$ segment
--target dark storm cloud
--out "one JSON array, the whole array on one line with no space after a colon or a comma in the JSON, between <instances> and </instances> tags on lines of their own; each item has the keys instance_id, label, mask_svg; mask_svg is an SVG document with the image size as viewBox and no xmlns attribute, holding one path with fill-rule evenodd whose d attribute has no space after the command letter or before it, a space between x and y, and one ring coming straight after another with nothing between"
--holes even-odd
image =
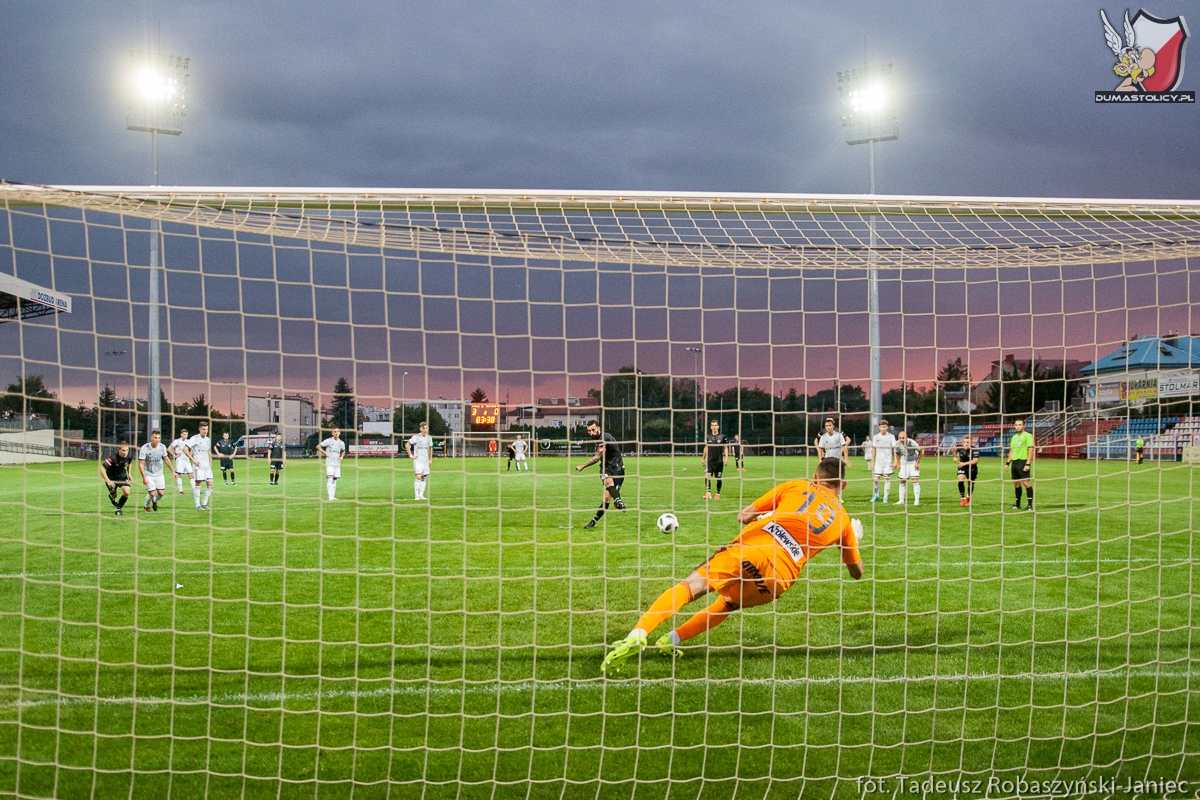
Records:
<instances>
[{"instance_id":1,"label":"dark storm cloud","mask_svg":"<svg viewBox=\"0 0 1200 800\"><path fill-rule=\"evenodd\" d=\"M163 141L162 181L173 184L423 186L855 192L866 190L866 150L844 144L838 122L836 72L870 59L895 63L901 92L901 140L879 147L878 191L901 193L1194 197L1200 171L1195 154L1197 109L1095 106L1091 92L1115 85L1094 2L987 4L759 4L361 3L160 3L149 5L115 3L6 3L3 66L0 178L41 183L145 183L148 176L145 136L124 131L126 53L161 31L161 49L193 57L191 111L184 136ZM1189 11L1181 6L1154 8L1162 16Z\"/></svg>"}]
</instances>

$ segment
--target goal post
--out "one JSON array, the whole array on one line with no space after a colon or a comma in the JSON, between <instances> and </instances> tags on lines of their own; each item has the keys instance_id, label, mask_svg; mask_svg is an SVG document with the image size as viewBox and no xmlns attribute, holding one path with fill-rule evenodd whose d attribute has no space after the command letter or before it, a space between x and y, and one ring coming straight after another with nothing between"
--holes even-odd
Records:
<instances>
[{"instance_id":1,"label":"goal post","mask_svg":"<svg viewBox=\"0 0 1200 800\"><path fill-rule=\"evenodd\" d=\"M991 797L1026 795L1017 781L1181 781L1200 775L1194 646L1200 363L1200 203L1183 201L790 194L0 185L0 287L33 285L70 302L69 311L1 324L0 514L0 756L0 792L26 796L708 796L861 796L865 780L889 796L920 791L901 781L996 781ZM657 598L738 535L735 514L785 480L812 479L826 419L846 438L846 512L863 522L863 580L851 580L836 552L818 553L776 603L739 610L670 659L649 648L615 677L600 674L604 654ZM148 496L135 458L148 442L149 317L162 322L162 444L208 432L244 443L225 469L214 451L212 494L170 453L160 496ZM883 416L921 460L896 465L869 418L868 270L878 270ZM624 511L606 503L599 446L622 449ZM162 306L149 307L150 237L161 229ZM1011 464L1018 419L1034 438L1028 474ZM429 421L429 462L409 460L405 444ZM132 445L128 501L114 459L123 439ZM507 449L520 432L529 469L508 468ZM699 599L653 633L653 641L711 602ZM669 537L654 522L667 511L680 521Z\"/></svg>"}]
</instances>

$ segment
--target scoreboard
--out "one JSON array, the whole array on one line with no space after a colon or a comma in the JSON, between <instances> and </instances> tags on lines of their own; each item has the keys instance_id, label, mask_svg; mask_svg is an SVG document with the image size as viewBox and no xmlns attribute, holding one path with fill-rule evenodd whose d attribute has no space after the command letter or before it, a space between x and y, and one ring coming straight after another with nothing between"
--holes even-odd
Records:
<instances>
[{"instance_id":1,"label":"scoreboard","mask_svg":"<svg viewBox=\"0 0 1200 800\"><path fill-rule=\"evenodd\" d=\"M494 425L498 424L500 415L500 406L497 404L480 404L472 403L470 406L470 415L472 424L476 426L481 426Z\"/></svg>"}]
</instances>

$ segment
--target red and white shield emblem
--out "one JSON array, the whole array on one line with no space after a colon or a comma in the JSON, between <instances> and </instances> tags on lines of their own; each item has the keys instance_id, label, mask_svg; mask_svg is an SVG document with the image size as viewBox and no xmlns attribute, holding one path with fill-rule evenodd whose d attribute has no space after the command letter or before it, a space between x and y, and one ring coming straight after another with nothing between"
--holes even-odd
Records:
<instances>
[{"instance_id":1,"label":"red and white shield emblem","mask_svg":"<svg viewBox=\"0 0 1200 800\"><path fill-rule=\"evenodd\" d=\"M1149 48L1155 52L1154 74L1144 79L1142 86L1146 91L1156 93L1174 91L1183 76L1184 53L1187 36L1187 30L1181 17L1164 20L1153 17L1140 9L1132 20L1137 49Z\"/></svg>"}]
</instances>

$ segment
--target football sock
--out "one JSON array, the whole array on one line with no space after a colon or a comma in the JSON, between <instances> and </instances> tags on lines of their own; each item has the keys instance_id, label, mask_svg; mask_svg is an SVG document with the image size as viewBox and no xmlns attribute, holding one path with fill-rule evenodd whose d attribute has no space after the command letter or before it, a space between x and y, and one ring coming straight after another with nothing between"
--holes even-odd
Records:
<instances>
[{"instance_id":1,"label":"football sock","mask_svg":"<svg viewBox=\"0 0 1200 800\"><path fill-rule=\"evenodd\" d=\"M236 482L236 477L235 470L231 469L229 472L230 477L231 481Z\"/></svg>"},{"instance_id":2,"label":"football sock","mask_svg":"<svg viewBox=\"0 0 1200 800\"><path fill-rule=\"evenodd\" d=\"M144 507L150 507L154 497L151 492L147 492L146 497L144 501Z\"/></svg>"},{"instance_id":3,"label":"football sock","mask_svg":"<svg viewBox=\"0 0 1200 800\"><path fill-rule=\"evenodd\" d=\"M118 509L123 508L126 503L128 499L128 495L122 493L118 501L117 505Z\"/></svg>"},{"instance_id":4,"label":"football sock","mask_svg":"<svg viewBox=\"0 0 1200 800\"><path fill-rule=\"evenodd\" d=\"M636 627L649 634L664 621L693 599L691 591L684 581L680 581L661 594L640 618Z\"/></svg>"},{"instance_id":5,"label":"football sock","mask_svg":"<svg viewBox=\"0 0 1200 800\"><path fill-rule=\"evenodd\" d=\"M197 508L201 505L201 490L198 485L193 487L194 503Z\"/></svg>"},{"instance_id":6,"label":"football sock","mask_svg":"<svg viewBox=\"0 0 1200 800\"><path fill-rule=\"evenodd\" d=\"M902 504L906 502L907 487L905 483L900 483L898 489L898 502Z\"/></svg>"},{"instance_id":7,"label":"football sock","mask_svg":"<svg viewBox=\"0 0 1200 800\"><path fill-rule=\"evenodd\" d=\"M1019 483L1015 488L1015 502L1018 507L1021 503L1022 497L1022 487Z\"/></svg>"},{"instance_id":8,"label":"football sock","mask_svg":"<svg viewBox=\"0 0 1200 800\"><path fill-rule=\"evenodd\" d=\"M717 479L716 484L716 493L718 494L721 492L722 486L723 481L721 479Z\"/></svg>"},{"instance_id":9,"label":"football sock","mask_svg":"<svg viewBox=\"0 0 1200 800\"><path fill-rule=\"evenodd\" d=\"M975 481L970 481L968 484L968 497L973 496L974 482Z\"/></svg>"},{"instance_id":10,"label":"football sock","mask_svg":"<svg viewBox=\"0 0 1200 800\"><path fill-rule=\"evenodd\" d=\"M1033 489L1032 485L1026 488L1028 498L1028 502L1031 506L1033 502Z\"/></svg>"},{"instance_id":11,"label":"football sock","mask_svg":"<svg viewBox=\"0 0 1200 800\"><path fill-rule=\"evenodd\" d=\"M885 503L890 493L890 478L885 478L884 483L883 498Z\"/></svg>"},{"instance_id":12,"label":"football sock","mask_svg":"<svg viewBox=\"0 0 1200 800\"><path fill-rule=\"evenodd\" d=\"M327 495L329 500L333 500L335 497L335 479L331 477L327 477Z\"/></svg>"},{"instance_id":13,"label":"football sock","mask_svg":"<svg viewBox=\"0 0 1200 800\"><path fill-rule=\"evenodd\" d=\"M913 491L914 503L919 503L920 497L920 485L914 482Z\"/></svg>"},{"instance_id":14,"label":"football sock","mask_svg":"<svg viewBox=\"0 0 1200 800\"><path fill-rule=\"evenodd\" d=\"M966 486L964 481L958 481L958 487L960 494L960 498L966 498Z\"/></svg>"},{"instance_id":15,"label":"football sock","mask_svg":"<svg viewBox=\"0 0 1200 800\"><path fill-rule=\"evenodd\" d=\"M705 486L706 494L711 493L711 480L706 477L705 480Z\"/></svg>"},{"instance_id":16,"label":"football sock","mask_svg":"<svg viewBox=\"0 0 1200 800\"><path fill-rule=\"evenodd\" d=\"M423 482L414 478L414 499L420 499L422 494L422 486Z\"/></svg>"},{"instance_id":17,"label":"football sock","mask_svg":"<svg viewBox=\"0 0 1200 800\"><path fill-rule=\"evenodd\" d=\"M222 468L222 472L223 480L228 483L228 471Z\"/></svg>"},{"instance_id":18,"label":"football sock","mask_svg":"<svg viewBox=\"0 0 1200 800\"><path fill-rule=\"evenodd\" d=\"M213 490L209 486L204 492L202 505L207 506Z\"/></svg>"},{"instance_id":19,"label":"football sock","mask_svg":"<svg viewBox=\"0 0 1200 800\"><path fill-rule=\"evenodd\" d=\"M873 481L873 492L874 496L879 496L879 487L880 481L877 477Z\"/></svg>"},{"instance_id":20,"label":"football sock","mask_svg":"<svg viewBox=\"0 0 1200 800\"><path fill-rule=\"evenodd\" d=\"M605 512L609 506L609 502L604 502L597 510L593 518L592 522L597 522L604 516Z\"/></svg>"},{"instance_id":21,"label":"football sock","mask_svg":"<svg viewBox=\"0 0 1200 800\"><path fill-rule=\"evenodd\" d=\"M620 487L614 483L614 485L606 488L611 498L615 501L621 499L620 491Z\"/></svg>"},{"instance_id":22,"label":"football sock","mask_svg":"<svg viewBox=\"0 0 1200 800\"><path fill-rule=\"evenodd\" d=\"M177 483L177 488L180 493L183 489L183 481L182 477L177 477L176 481Z\"/></svg>"},{"instance_id":23,"label":"football sock","mask_svg":"<svg viewBox=\"0 0 1200 800\"><path fill-rule=\"evenodd\" d=\"M724 621L737 607L732 605L725 598L720 597L713 604L697 613L676 630L680 641L687 640L707 631Z\"/></svg>"}]
</instances>

